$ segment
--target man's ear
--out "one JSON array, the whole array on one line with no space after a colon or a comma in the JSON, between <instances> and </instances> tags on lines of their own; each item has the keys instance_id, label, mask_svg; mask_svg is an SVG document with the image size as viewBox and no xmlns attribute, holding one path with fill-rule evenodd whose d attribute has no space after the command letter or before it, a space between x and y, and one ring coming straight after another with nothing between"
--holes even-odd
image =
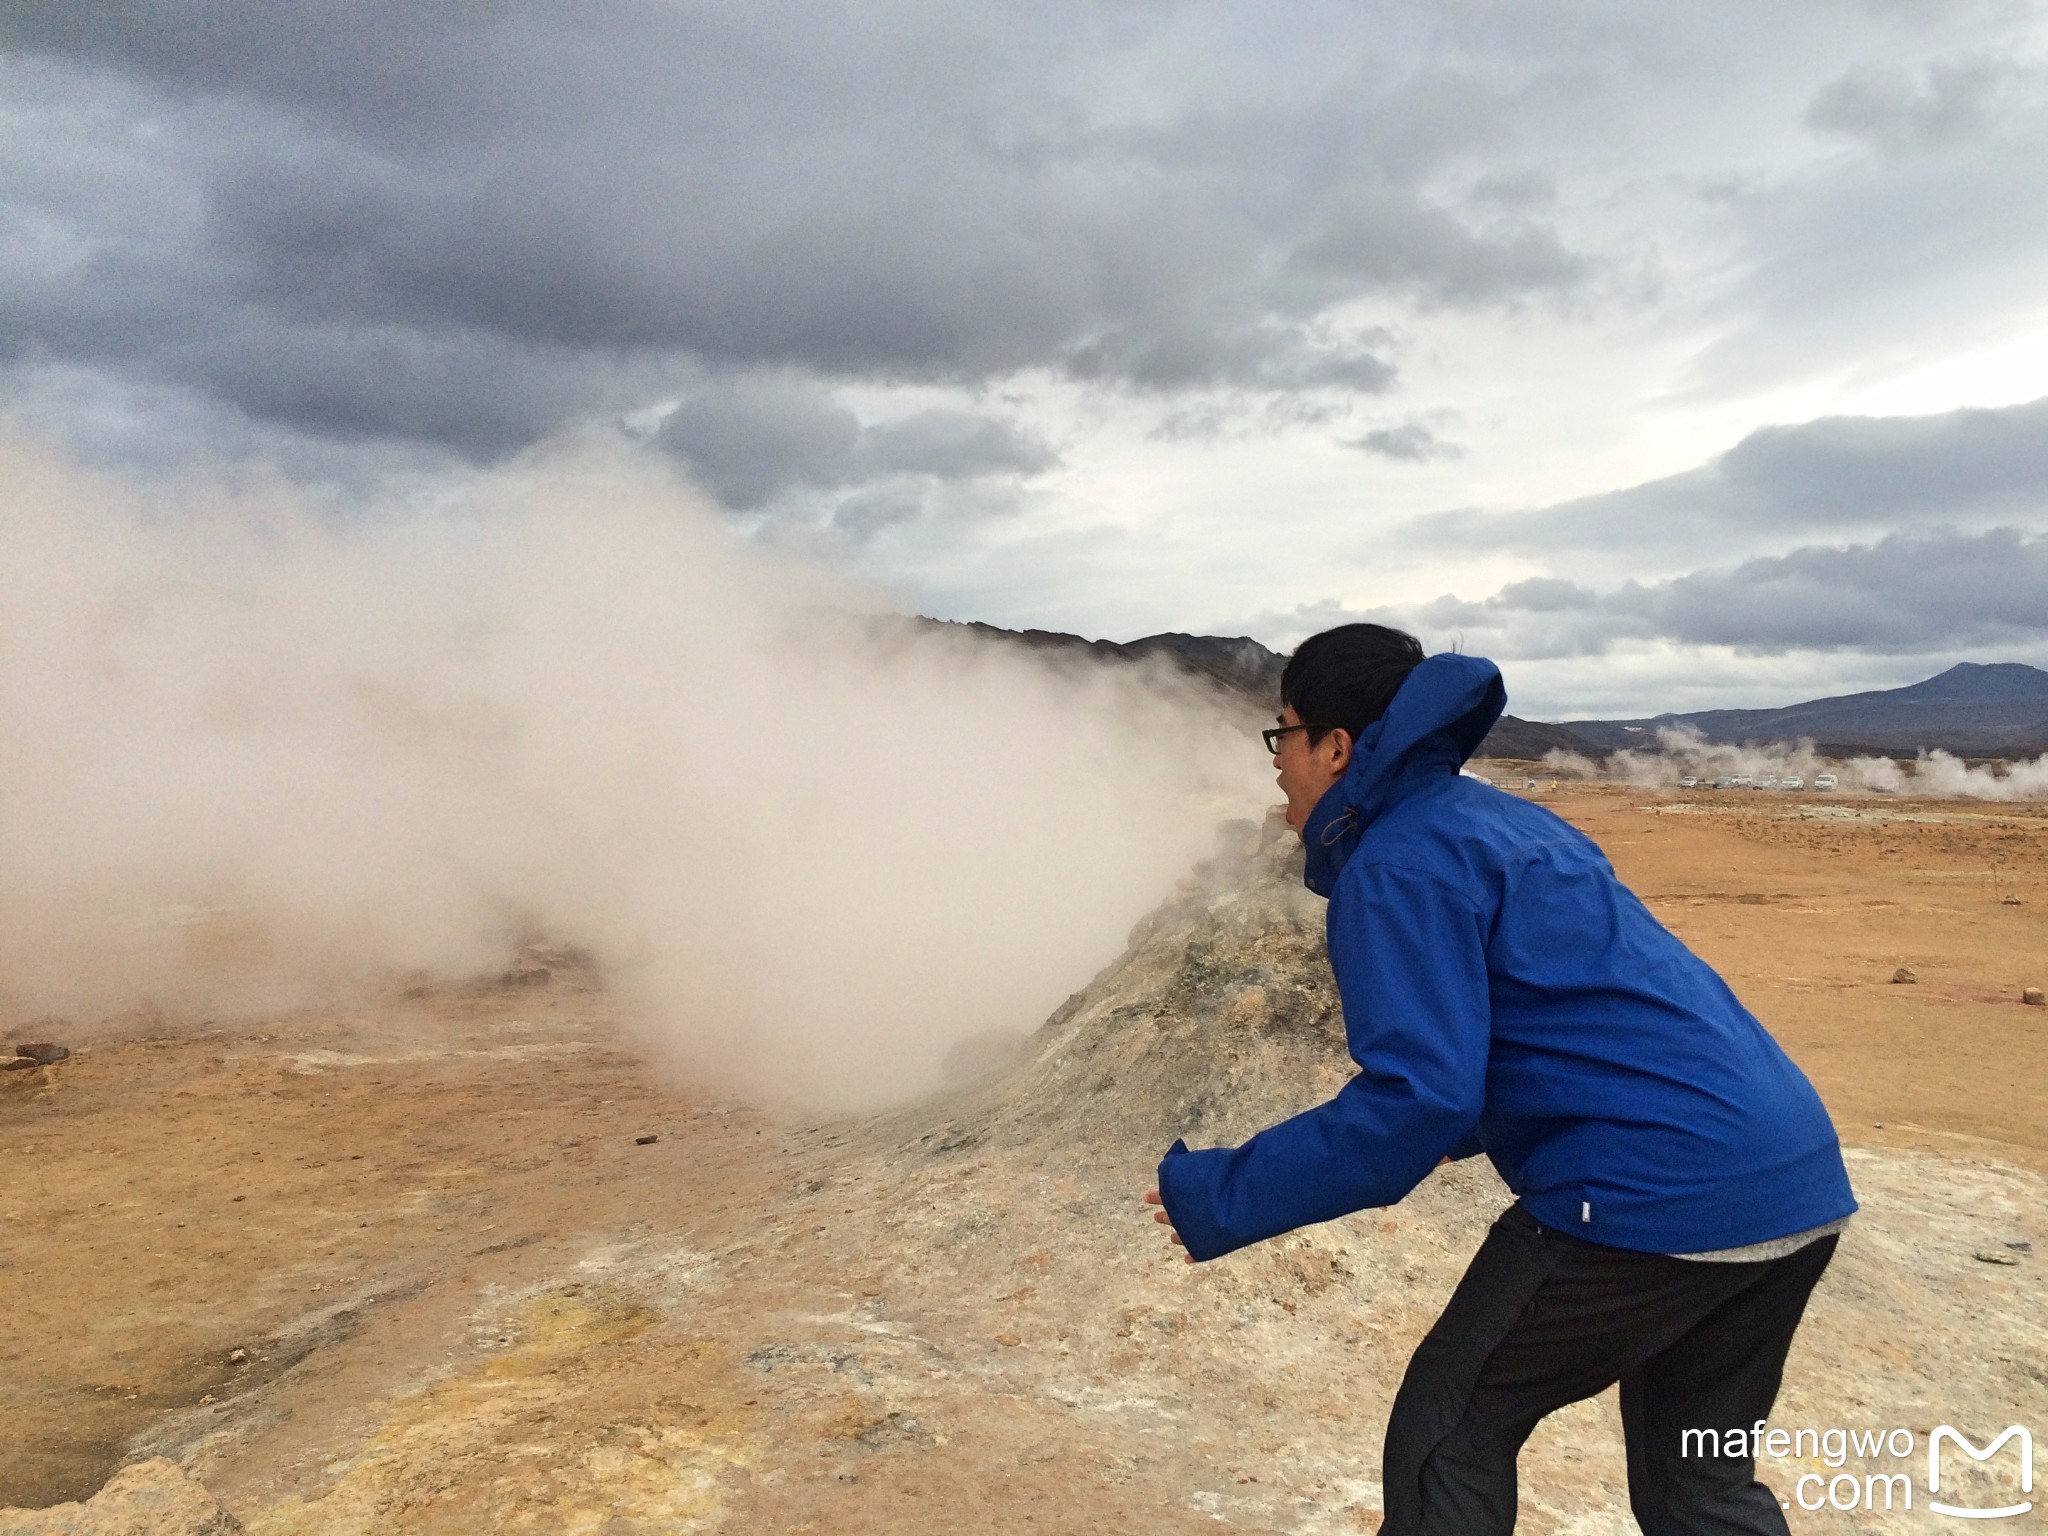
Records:
<instances>
[{"instance_id":1,"label":"man's ear","mask_svg":"<svg viewBox=\"0 0 2048 1536\"><path fill-rule=\"evenodd\" d=\"M1331 729L1326 739L1333 744L1331 763L1334 770L1340 772L1348 768L1353 752L1353 741L1349 733L1341 727Z\"/></svg>"}]
</instances>

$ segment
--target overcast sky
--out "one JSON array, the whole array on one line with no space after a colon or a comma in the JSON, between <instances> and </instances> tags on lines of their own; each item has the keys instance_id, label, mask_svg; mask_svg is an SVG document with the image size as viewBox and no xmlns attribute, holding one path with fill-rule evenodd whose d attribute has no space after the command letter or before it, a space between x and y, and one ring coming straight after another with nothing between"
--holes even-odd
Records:
<instances>
[{"instance_id":1,"label":"overcast sky","mask_svg":"<svg viewBox=\"0 0 2048 1536\"><path fill-rule=\"evenodd\" d=\"M276 467L335 502L445 485L568 429L609 423L673 462L729 511L737 535L815 548L931 614L1127 638L1168 628L1254 636L1279 647L1344 616L1382 616L1503 661L1515 710L1540 717L1763 703L1915 680L1961 659L2048 662L2048 11L2029 0L1477 0L913 4L292 0L7 0L0 19L0 390L13 421L94 461L153 475L191 466Z\"/></svg>"}]
</instances>

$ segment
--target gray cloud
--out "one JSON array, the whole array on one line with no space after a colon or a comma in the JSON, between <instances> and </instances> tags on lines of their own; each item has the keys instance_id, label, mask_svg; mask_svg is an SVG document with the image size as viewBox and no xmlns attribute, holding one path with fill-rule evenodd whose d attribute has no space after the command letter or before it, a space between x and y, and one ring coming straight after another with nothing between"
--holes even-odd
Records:
<instances>
[{"instance_id":1,"label":"gray cloud","mask_svg":"<svg viewBox=\"0 0 2048 1536\"><path fill-rule=\"evenodd\" d=\"M1335 388L1360 393L1380 393L1392 388L1397 372L1379 350L1391 341L1382 331L1341 339L1297 325L1263 322L1248 326L1211 328L1190 320L1115 329L1073 348L1063 360L1067 372L1079 379L1119 380L1144 389L1163 391L1224 387L1293 391Z\"/></svg>"},{"instance_id":2,"label":"gray cloud","mask_svg":"<svg viewBox=\"0 0 2048 1536\"><path fill-rule=\"evenodd\" d=\"M1953 523L2009 519L2016 515L2048 516L2048 398L2008 408L1962 410L1921 417L1841 417L1759 429L1707 464L1672 477L1535 510L1497 513L1465 510L1431 514L1408 523L1404 534L1414 543L1533 551L1688 549L1743 537L1822 529L1877 530L1917 521Z\"/></svg>"},{"instance_id":3,"label":"gray cloud","mask_svg":"<svg viewBox=\"0 0 2048 1536\"><path fill-rule=\"evenodd\" d=\"M786 380L770 379L737 384L688 398L664 419L658 434L661 445L687 462L700 482L729 507L750 510L794 486L829 487L845 484L863 431L859 419L822 389Z\"/></svg>"},{"instance_id":4,"label":"gray cloud","mask_svg":"<svg viewBox=\"0 0 2048 1536\"><path fill-rule=\"evenodd\" d=\"M1471 302L1579 285L1588 275L1587 261L1566 250L1551 230L1526 228L1492 240L1475 240L1467 227L1441 209L1414 206L1412 199L1382 196L1339 211L1316 236L1295 250L1290 259L1293 270L1310 281L1329 285L1337 292L1365 287L1407 287L1441 303Z\"/></svg>"},{"instance_id":5,"label":"gray cloud","mask_svg":"<svg viewBox=\"0 0 2048 1536\"><path fill-rule=\"evenodd\" d=\"M1443 440L1430 427L1418 422L1409 422L1394 427L1369 430L1357 438L1346 440L1347 445L1378 456L1394 460L1417 463L1438 459L1462 457L1464 451L1459 445Z\"/></svg>"},{"instance_id":6,"label":"gray cloud","mask_svg":"<svg viewBox=\"0 0 2048 1536\"><path fill-rule=\"evenodd\" d=\"M1999 89L2025 77L2011 64L1980 57L1937 60L1918 73L1901 68L1853 70L1828 85L1814 100L1803 119L1810 128L1850 135L1886 152L1896 154L1939 149L1982 134L1986 126L1992 99Z\"/></svg>"},{"instance_id":7,"label":"gray cloud","mask_svg":"<svg viewBox=\"0 0 2048 1536\"><path fill-rule=\"evenodd\" d=\"M1974 547L2029 567L2035 545L1983 546L1987 529L2048 527L2048 404L1902 420L1835 419L1758 432L1690 473L1553 507L1439 514L1389 540L1383 524L1471 441L1471 485L1510 485L1531 430L1515 391L1559 390L1541 412L1628 415L1663 388L1660 433L1691 431L1697 397L1817 376L1866 379L1964 354L2048 301L2048 81L2024 46L2038 19L2010 0L1886 0L1804 9L1751 0L1617 8L1606 0L1392 0L1369 8L1293 0L1254 10L1197 0L1019 8L636 0L573 8L533 1L15 0L0 9L0 387L10 419L155 467L184 450L277 463L299 478L444 477L589 417L647 423L657 402L679 402L649 435L767 538L821 541L961 615L1067 627L1180 626L1188 602L1285 603L1255 472L1300 490L1300 555L1345 569L1344 545L1371 537L1370 579L1403 579L1474 550L1533 553L1534 581L1403 610L1413 621L1528 654L1592 655L1626 637L1690 644L1752 622L1761 645L1912 646L1969 625L1950 601ZM1166 543L1128 534L1171 471L1119 449L1146 419L1217 454L1212 505ZM1029 426L1039 410L1119 495L1080 494L999 542L984 527L1084 483ZM1922 600L1884 585L1910 538L1934 585ZM1982 633L2030 634L2021 594L1986 604ZM1675 336L1704 338L1694 377L1657 376ZM1251 446L1275 435L1315 440L1299 459ZM1570 366L1530 360L1553 326Z\"/></svg>"},{"instance_id":8,"label":"gray cloud","mask_svg":"<svg viewBox=\"0 0 2048 1536\"><path fill-rule=\"evenodd\" d=\"M1556 202L1558 190L1555 178L1544 171L1524 169L1488 172L1475 180L1469 191L1470 198L1477 204L1492 204L1515 209L1547 208Z\"/></svg>"},{"instance_id":9,"label":"gray cloud","mask_svg":"<svg viewBox=\"0 0 2048 1536\"><path fill-rule=\"evenodd\" d=\"M1755 655L1797 651L1859 651L1887 654L1943 653L1971 646L2039 646L2048 640L2048 536L2004 527L1974 532L1943 529L1888 536L1868 545L1813 546L1651 583L1629 582L1604 593L1560 577L1523 580L1477 602L1448 596L1411 608L1381 610L1369 616L1436 634L1461 633L1472 648L1525 659L1599 654L1622 640L1724 646Z\"/></svg>"},{"instance_id":10,"label":"gray cloud","mask_svg":"<svg viewBox=\"0 0 2048 1536\"><path fill-rule=\"evenodd\" d=\"M660 445L687 463L696 479L730 509L751 512L795 491L824 492L871 485L870 494L841 502L836 524L865 533L909 518L923 494L916 486L871 484L908 479L947 482L1035 475L1058 463L1050 446L1004 419L955 409L932 409L868 425L817 381L771 374L716 381L685 398L662 420L655 436Z\"/></svg>"},{"instance_id":11,"label":"gray cloud","mask_svg":"<svg viewBox=\"0 0 2048 1536\"><path fill-rule=\"evenodd\" d=\"M1730 570L1700 572L1612 600L1623 609L1639 604L1654 633L1683 642L1726 645L1749 651L1774 652L1805 648L1911 652L2005 643L2037 643L2048 634L2048 538L2009 527L1971 534L1949 530L1888 536L1872 545L1802 548L1786 555L1744 562Z\"/></svg>"},{"instance_id":12,"label":"gray cloud","mask_svg":"<svg viewBox=\"0 0 2048 1536\"><path fill-rule=\"evenodd\" d=\"M864 472L922 474L950 480L997 474L1038 474L1056 465L1058 457L1048 445L1006 421L961 410L929 409L896 421L878 424L865 430L855 458Z\"/></svg>"},{"instance_id":13,"label":"gray cloud","mask_svg":"<svg viewBox=\"0 0 2048 1536\"><path fill-rule=\"evenodd\" d=\"M927 513L926 496L917 488L895 485L861 491L842 499L831 509L827 526L855 540L864 540L888 528L918 520Z\"/></svg>"},{"instance_id":14,"label":"gray cloud","mask_svg":"<svg viewBox=\"0 0 2048 1536\"><path fill-rule=\"evenodd\" d=\"M408 438L488 457L579 411L610 410L668 370L790 370L840 378L971 383L1033 367L1148 389L1387 390L1395 375L1382 332L1332 329L1329 312L1371 294L1433 305L1505 305L1582 286L1592 270L1524 200L1472 223L1430 189L1451 158L1510 136L1515 92L1482 73L1414 58L1395 68L1354 28L1327 38L1313 90L1212 90L1191 80L1145 98L1113 83L1168 80L1187 28L1235 47L1225 16L1059 2L1024 13L774 3L740 9L638 0L572 12L534 0L331 7L260 0L24 2L8 6L3 37L27 110L14 130L30 161L70 160L85 173L0 188L7 228L42 229L61 258L30 274L0 263L0 356L79 362L177 383L310 433ZM178 214L146 225L90 190L97 171L117 164ZM1232 56L1247 83L1276 59Z\"/></svg>"}]
</instances>

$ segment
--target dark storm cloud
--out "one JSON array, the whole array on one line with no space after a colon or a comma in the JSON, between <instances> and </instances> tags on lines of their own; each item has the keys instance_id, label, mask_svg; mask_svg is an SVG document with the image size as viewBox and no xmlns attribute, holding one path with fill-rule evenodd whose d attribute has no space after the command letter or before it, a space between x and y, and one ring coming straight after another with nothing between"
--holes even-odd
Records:
<instances>
[{"instance_id":1,"label":"dark storm cloud","mask_svg":"<svg viewBox=\"0 0 2048 1536\"><path fill-rule=\"evenodd\" d=\"M2025 514L2048 519L2048 397L2026 404L1996 409L1970 409L1919 417L1842 417L1759 429L1707 464L1676 476L1532 511L1507 513L1447 512L1412 520L1405 531L1413 542L1543 551L1684 547L1788 530L1879 529L1917 522L1989 521Z\"/></svg>"},{"instance_id":2,"label":"dark storm cloud","mask_svg":"<svg viewBox=\"0 0 2048 1536\"><path fill-rule=\"evenodd\" d=\"M1510 585L1478 602L1447 596L1411 609L1386 610L1372 616L1437 634L1460 632L1472 648L1523 658L1599 654L1621 639L1727 646L1749 653L1849 650L1893 654L1933 653L1978 646L2038 646L2048 638L2048 537L2004 526L1974 533L1945 529L1888 536L1868 545L1814 546L1652 583L1629 582L1606 594L1562 578L1535 578Z\"/></svg>"},{"instance_id":3,"label":"dark storm cloud","mask_svg":"<svg viewBox=\"0 0 2048 1536\"><path fill-rule=\"evenodd\" d=\"M657 435L661 445L688 463L697 479L730 508L751 511L794 489L829 490L901 475L959 482L986 476L1037 474L1053 466L1057 457L1047 445L1008 422L963 410L933 409L868 426L820 385L784 376L729 380L684 399L663 421ZM874 508L903 505L904 491L880 493L873 507L848 513L845 519L870 528L902 517L883 518Z\"/></svg>"},{"instance_id":4,"label":"dark storm cloud","mask_svg":"<svg viewBox=\"0 0 2048 1536\"><path fill-rule=\"evenodd\" d=\"M1428 189L1449 158L1511 135L1514 91L1474 71L1389 61L1373 28L1349 23L1318 49L1312 89L1262 86L1264 34L1247 51L1218 17L1179 6L981 8L622 2L574 9L523 0L333 6L238 0L18 3L0 21L16 83L39 104L14 130L30 159L69 155L87 174L10 187L0 217L57 231L58 260L30 275L0 263L0 345L8 356L80 361L181 383L310 432L417 438L488 456L577 411L613 407L607 374L643 385L665 368L714 377L775 367L840 379L971 382L1034 367L1149 389L1386 390L1395 375L1381 335L1332 328L1333 308L1374 293L1435 306L1511 303L1583 284L1589 268L1526 203L1494 201L1484 223L1469 223ZM179 194L181 218L146 230L90 193L95 155ZM1214 29L1217 78L1178 79L1174 51ZM80 117L94 95L126 94L124 111Z\"/></svg>"}]
</instances>

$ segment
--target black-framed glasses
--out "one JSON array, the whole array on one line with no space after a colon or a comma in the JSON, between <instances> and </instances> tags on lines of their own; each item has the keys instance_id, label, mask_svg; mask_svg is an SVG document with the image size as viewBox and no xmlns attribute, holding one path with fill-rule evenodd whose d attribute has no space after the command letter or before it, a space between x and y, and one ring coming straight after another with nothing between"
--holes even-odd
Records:
<instances>
[{"instance_id":1,"label":"black-framed glasses","mask_svg":"<svg viewBox=\"0 0 2048 1536\"><path fill-rule=\"evenodd\" d=\"M1335 728L1326 726L1304 723L1294 724L1265 729L1260 733L1269 754L1278 755L1280 739L1291 732L1307 730L1315 730L1326 731Z\"/></svg>"}]
</instances>

